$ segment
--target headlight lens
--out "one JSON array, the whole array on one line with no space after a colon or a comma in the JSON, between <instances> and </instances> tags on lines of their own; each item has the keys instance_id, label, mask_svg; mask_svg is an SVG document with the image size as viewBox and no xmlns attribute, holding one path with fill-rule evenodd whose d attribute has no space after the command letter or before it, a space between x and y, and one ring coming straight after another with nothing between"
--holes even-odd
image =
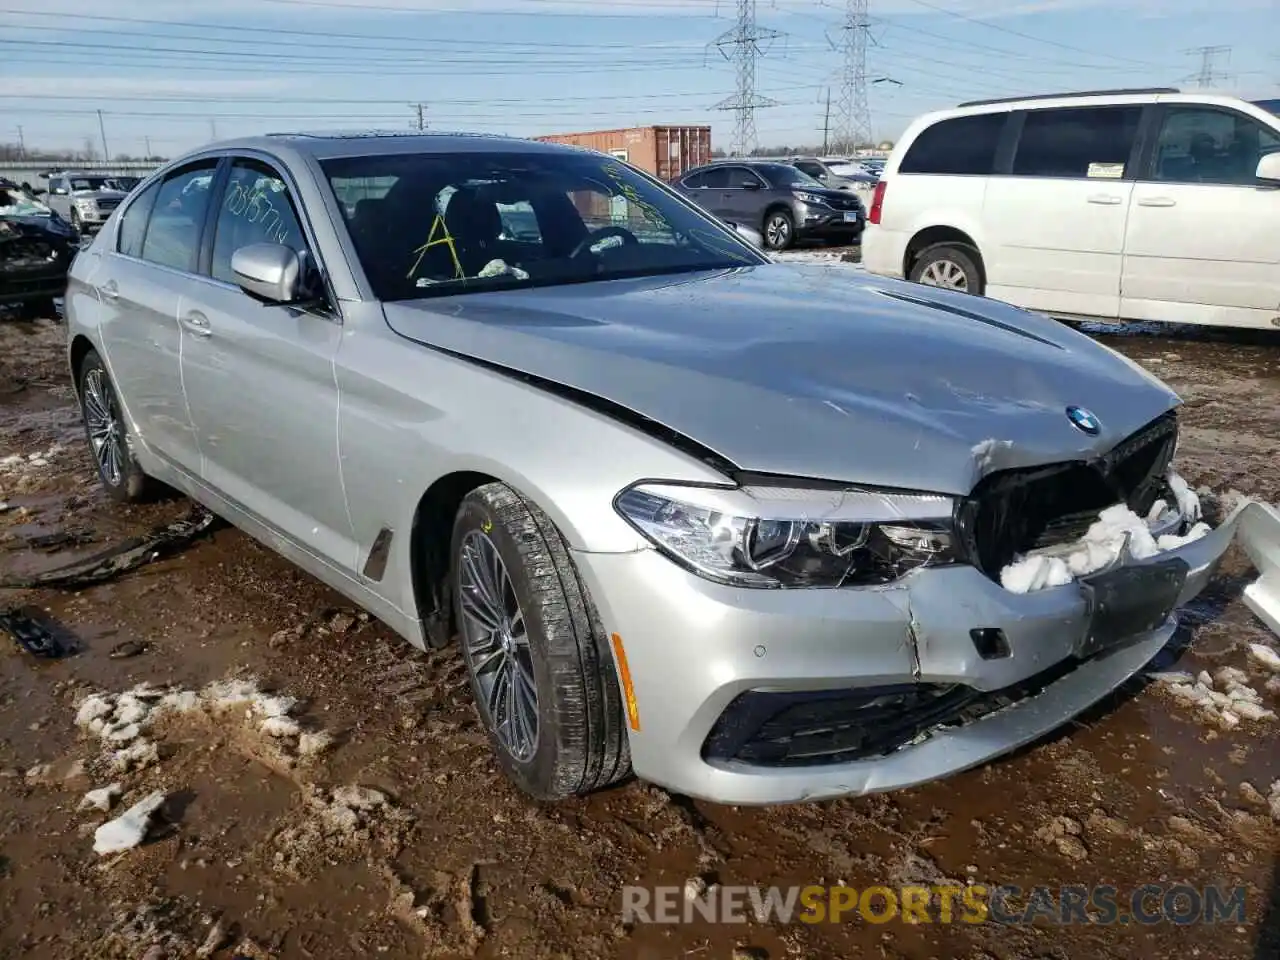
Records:
<instances>
[{"instance_id":1,"label":"headlight lens","mask_svg":"<svg viewBox=\"0 0 1280 960\"><path fill-rule=\"evenodd\" d=\"M803 191L796 191L795 196L801 201L809 204L820 205L826 205L826 199L816 194Z\"/></svg>"},{"instance_id":2,"label":"headlight lens","mask_svg":"<svg viewBox=\"0 0 1280 960\"><path fill-rule=\"evenodd\" d=\"M759 588L832 587L889 583L920 567L959 562L952 530L953 499L943 496L856 489L823 490L776 487L719 488L643 482L626 490L614 502L619 513L668 556L704 577L721 583Z\"/></svg>"},{"instance_id":3,"label":"headlight lens","mask_svg":"<svg viewBox=\"0 0 1280 960\"><path fill-rule=\"evenodd\" d=\"M96 202L90 198L79 198L74 201L76 206L81 209L91 209L96 206Z\"/></svg>"}]
</instances>

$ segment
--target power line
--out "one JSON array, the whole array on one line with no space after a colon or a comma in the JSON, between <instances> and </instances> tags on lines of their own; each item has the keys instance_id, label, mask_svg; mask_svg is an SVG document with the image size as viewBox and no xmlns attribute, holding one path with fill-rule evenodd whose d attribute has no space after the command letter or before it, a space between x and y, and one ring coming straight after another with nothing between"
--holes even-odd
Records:
<instances>
[{"instance_id":1,"label":"power line","mask_svg":"<svg viewBox=\"0 0 1280 960\"><path fill-rule=\"evenodd\" d=\"M759 27L756 21L756 0L737 0L737 22L735 27L721 35L714 43L722 55L736 65L737 90L735 94L720 101L713 109L735 112L735 130L730 153L739 156L748 155L755 150L757 142L755 109L777 105L775 101L758 95L755 91L757 57L764 55L759 43L775 40L783 35L778 31Z\"/></svg>"}]
</instances>

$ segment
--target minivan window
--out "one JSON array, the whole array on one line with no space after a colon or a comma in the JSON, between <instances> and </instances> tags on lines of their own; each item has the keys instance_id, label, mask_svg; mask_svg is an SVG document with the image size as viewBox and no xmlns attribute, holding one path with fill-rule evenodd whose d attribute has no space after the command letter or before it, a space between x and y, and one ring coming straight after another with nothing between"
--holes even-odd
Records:
<instances>
[{"instance_id":1,"label":"minivan window","mask_svg":"<svg viewBox=\"0 0 1280 960\"><path fill-rule=\"evenodd\" d=\"M201 230L207 209L215 162L211 162L188 168L171 176L161 184L143 243L142 259L161 265L188 272L195 271Z\"/></svg>"},{"instance_id":2,"label":"minivan window","mask_svg":"<svg viewBox=\"0 0 1280 960\"><path fill-rule=\"evenodd\" d=\"M233 164L216 223L210 273L213 278L231 283L236 282L230 263L234 251L242 247L260 243L274 243L287 246L300 253L306 249L306 242L285 183L269 166L254 161L237 159Z\"/></svg>"},{"instance_id":3,"label":"minivan window","mask_svg":"<svg viewBox=\"0 0 1280 960\"><path fill-rule=\"evenodd\" d=\"M954 175L989 175L993 173L998 144L1008 117L1008 113L990 113L945 119L923 130L911 144L899 165L898 173Z\"/></svg>"},{"instance_id":4,"label":"minivan window","mask_svg":"<svg viewBox=\"0 0 1280 960\"><path fill-rule=\"evenodd\" d=\"M1033 110L1027 112L1014 157L1012 174L1020 176L1067 178L1119 178L1124 176L1136 137L1143 106L1130 106Z\"/></svg>"},{"instance_id":5,"label":"minivan window","mask_svg":"<svg viewBox=\"0 0 1280 960\"><path fill-rule=\"evenodd\" d=\"M1255 185L1257 163L1263 155L1280 150L1280 135L1249 117L1231 111L1199 106L1170 106L1165 112L1156 145L1154 180L1165 182Z\"/></svg>"},{"instance_id":6,"label":"minivan window","mask_svg":"<svg viewBox=\"0 0 1280 960\"><path fill-rule=\"evenodd\" d=\"M157 181L149 186L131 202L122 215L118 235L117 251L127 257L141 258L143 242L152 208L162 184Z\"/></svg>"}]
</instances>

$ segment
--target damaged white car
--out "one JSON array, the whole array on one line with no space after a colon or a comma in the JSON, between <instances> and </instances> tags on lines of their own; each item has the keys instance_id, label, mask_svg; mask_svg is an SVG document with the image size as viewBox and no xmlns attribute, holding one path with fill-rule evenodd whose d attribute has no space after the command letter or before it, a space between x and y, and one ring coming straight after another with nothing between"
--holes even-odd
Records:
<instances>
[{"instance_id":1,"label":"damaged white car","mask_svg":"<svg viewBox=\"0 0 1280 960\"><path fill-rule=\"evenodd\" d=\"M415 136L274 136L213 145L173 162L141 184L74 266L66 302L70 366L103 482L120 501L145 495L154 478L182 490L329 583L422 647L459 639L479 711L504 769L524 791L545 800L593 790L635 774L684 794L731 803L778 803L892 789L951 774L1002 754L1059 726L1140 670L1174 633L1174 610L1200 592L1237 535L1263 574L1246 596L1254 612L1280 631L1280 515L1270 506L1244 502L1212 530L1171 466L1178 432L1176 394L1122 356L1047 318L989 300L816 266L777 263L657 181L603 154L547 143L442 134Z\"/></svg>"}]
</instances>

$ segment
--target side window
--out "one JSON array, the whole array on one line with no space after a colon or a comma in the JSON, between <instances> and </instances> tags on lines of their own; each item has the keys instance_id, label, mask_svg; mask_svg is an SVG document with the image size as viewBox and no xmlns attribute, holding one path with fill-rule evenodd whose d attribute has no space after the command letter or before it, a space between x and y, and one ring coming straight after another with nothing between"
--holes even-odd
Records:
<instances>
[{"instance_id":1,"label":"side window","mask_svg":"<svg viewBox=\"0 0 1280 960\"><path fill-rule=\"evenodd\" d=\"M542 243L542 235L536 212L529 201L519 201L512 203L496 203L502 223L503 231L500 239L540 244Z\"/></svg>"},{"instance_id":2,"label":"side window","mask_svg":"<svg viewBox=\"0 0 1280 960\"><path fill-rule=\"evenodd\" d=\"M908 149L899 166L899 173L951 175L989 175L993 173L998 145L1008 117L1007 113L1000 112L944 119L920 132Z\"/></svg>"},{"instance_id":3,"label":"side window","mask_svg":"<svg viewBox=\"0 0 1280 960\"><path fill-rule=\"evenodd\" d=\"M707 175L705 171L693 174L682 180L682 184L685 188L694 189L705 187L705 183Z\"/></svg>"},{"instance_id":4,"label":"side window","mask_svg":"<svg viewBox=\"0 0 1280 960\"><path fill-rule=\"evenodd\" d=\"M812 162L798 162L795 165L800 171L815 178L821 179L826 174L823 168L820 164Z\"/></svg>"},{"instance_id":5,"label":"side window","mask_svg":"<svg viewBox=\"0 0 1280 960\"><path fill-rule=\"evenodd\" d=\"M723 166L708 169L703 175L704 179L702 185L704 188L713 189L727 189L730 185L730 174L731 168Z\"/></svg>"},{"instance_id":6,"label":"side window","mask_svg":"<svg viewBox=\"0 0 1280 960\"><path fill-rule=\"evenodd\" d=\"M138 258L142 256L143 242L149 218L162 184L158 182L150 186L133 200L122 214L119 229L117 251L123 255Z\"/></svg>"},{"instance_id":7,"label":"side window","mask_svg":"<svg viewBox=\"0 0 1280 960\"><path fill-rule=\"evenodd\" d=\"M1114 179L1123 177L1136 137L1143 107L1136 106L1032 110L1027 113L1014 158L1012 173L1019 176L1070 178L1099 178Z\"/></svg>"},{"instance_id":8,"label":"side window","mask_svg":"<svg viewBox=\"0 0 1280 960\"><path fill-rule=\"evenodd\" d=\"M1196 106L1166 108L1156 146L1154 179L1163 182L1255 185L1257 162L1263 155L1280 150L1280 135L1249 117L1229 111Z\"/></svg>"},{"instance_id":9,"label":"side window","mask_svg":"<svg viewBox=\"0 0 1280 960\"><path fill-rule=\"evenodd\" d=\"M208 204L210 189L216 164L211 162L188 168L169 177L160 184L142 247L142 259L186 272L195 272L201 232Z\"/></svg>"},{"instance_id":10,"label":"side window","mask_svg":"<svg viewBox=\"0 0 1280 960\"><path fill-rule=\"evenodd\" d=\"M745 167L730 167L725 170L726 182L727 187L733 189L743 189L743 184L748 181L754 181L759 182L759 177L749 169Z\"/></svg>"},{"instance_id":11,"label":"side window","mask_svg":"<svg viewBox=\"0 0 1280 960\"><path fill-rule=\"evenodd\" d=\"M299 252L306 250L305 238L285 183L269 165L246 159L237 159L232 166L216 223L210 272L213 278L231 283L235 282L231 261L234 251L245 246L261 243L283 244Z\"/></svg>"}]
</instances>

